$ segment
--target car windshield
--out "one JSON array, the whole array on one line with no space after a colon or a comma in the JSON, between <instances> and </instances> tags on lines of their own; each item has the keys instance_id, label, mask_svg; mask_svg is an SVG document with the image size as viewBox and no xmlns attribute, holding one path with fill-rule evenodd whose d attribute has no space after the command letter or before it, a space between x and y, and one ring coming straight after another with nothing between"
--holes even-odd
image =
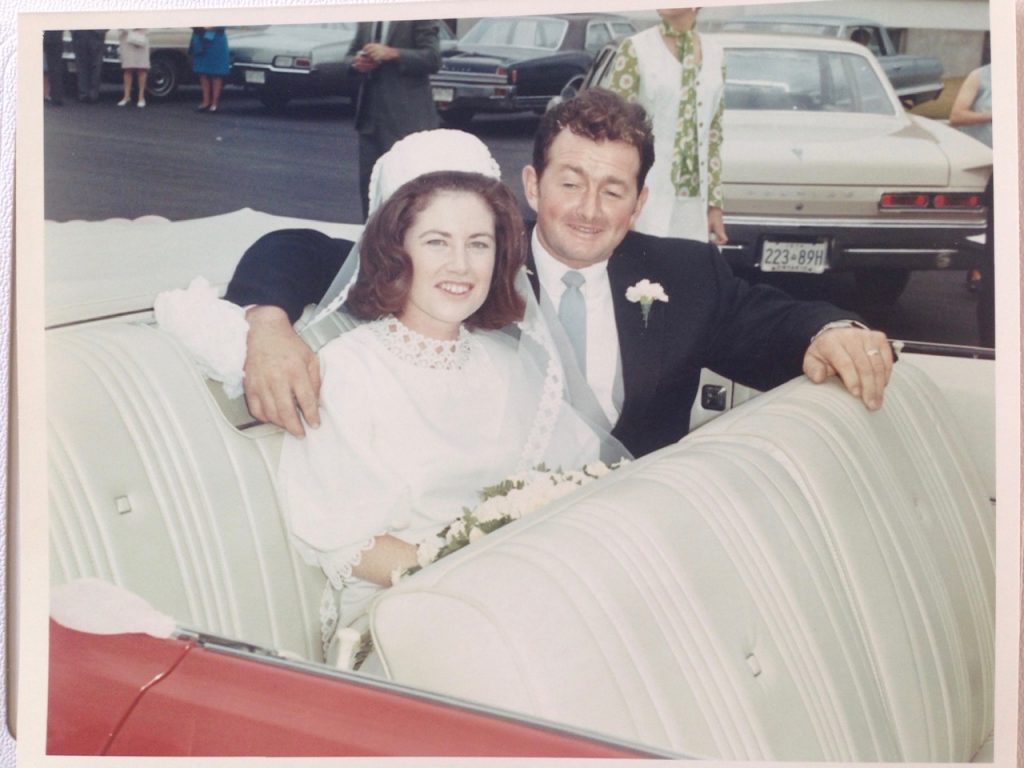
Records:
<instances>
[{"instance_id":1,"label":"car windshield","mask_svg":"<svg viewBox=\"0 0 1024 768\"><path fill-rule=\"evenodd\" d=\"M550 50L558 50L569 23L565 20L550 18L527 17L525 18L483 18L460 39L460 45L474 45L531 48Z\"/></svg>"},{"instance_id":2,"label":"car windshield","mask_svg":"<svg viewBox=\"0 0 1024 768\"><path fill-rule=\"evenodd\" d=\"M858 54L829 51L778 49L749 49L737 48L726 51L726 68L725 107L730 110L821 111L892 115L895 111L892 99L867 58Z\"/></svg>"}]
</instances>

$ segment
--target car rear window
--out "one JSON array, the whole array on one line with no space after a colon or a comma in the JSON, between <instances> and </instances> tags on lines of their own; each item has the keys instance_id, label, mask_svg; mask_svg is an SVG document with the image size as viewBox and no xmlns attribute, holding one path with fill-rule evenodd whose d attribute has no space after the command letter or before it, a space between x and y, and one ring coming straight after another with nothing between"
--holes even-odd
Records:
<instances>
[{"instance_id":1,"label":"car rear window","mask_svg":"<svg viewBox=\"0 0 1024 768\"><path fill-rule=\"evenodd\" d=\"M735 48L726 51L725 109L745 110L824 111L890 115L895 114L895 108L889 92L866 57L857 54L827 51L783 49Z\"/></svg>"},{"instance_id":2,"label":"car rear window","mask_svg":"<svg viewBox=\"0 0 1024 768\"><path fill-rule=\"evenodd\" d=\"M461 44L535 48L551 50L558 50L568 25L568 21L557 19L533 18L483 18L462 38Z\"/></svg>"}]
</instances>

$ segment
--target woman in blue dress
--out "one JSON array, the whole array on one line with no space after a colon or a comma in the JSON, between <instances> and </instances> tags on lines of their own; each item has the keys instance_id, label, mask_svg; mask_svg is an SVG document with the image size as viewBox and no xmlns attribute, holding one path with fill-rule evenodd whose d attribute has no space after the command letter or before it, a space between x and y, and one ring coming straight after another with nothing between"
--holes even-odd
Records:
<instances>
[{"instance_id":1,"label":"woman in blue dress","mask_svg":"<svg viewBox=\"0 0 1024 768\"><path fill-rule=\"evenodd\" d=\"M217 112L224 79L230 73L230 61L227 35L224 27L193 27L189 50L192 57L193 71L199 75L202 94L202 101L197 111Z\"/></svg>"}]
</instances>

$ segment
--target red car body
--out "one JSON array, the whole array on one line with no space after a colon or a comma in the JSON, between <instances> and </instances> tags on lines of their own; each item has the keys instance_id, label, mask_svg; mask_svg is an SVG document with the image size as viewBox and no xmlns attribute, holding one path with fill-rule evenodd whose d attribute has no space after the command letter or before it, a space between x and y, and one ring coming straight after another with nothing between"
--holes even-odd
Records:
<instances>
[{"instance_id":1,"label":"red car body","mask_svg":"<svg viewBox=\"0 0 1024 768\"><path fill-rule=\"evenodd\" d=\"M588 736L409 691L343 673L316 672L276 657L257 658L249 651L234 652L185 638L161 639L142 634L101 635L76 631L51 620L47 753L52 755L283 756L479 756L637 758L658 755Z\"/></svg>"}]
</instances>

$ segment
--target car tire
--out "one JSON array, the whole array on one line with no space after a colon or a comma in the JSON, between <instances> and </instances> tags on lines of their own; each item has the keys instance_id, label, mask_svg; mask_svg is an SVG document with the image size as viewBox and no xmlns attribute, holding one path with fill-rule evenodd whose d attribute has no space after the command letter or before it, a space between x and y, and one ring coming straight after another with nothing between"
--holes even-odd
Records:
<instances>
[{"instance_id":1,"label":"car tire","mask_svg":"<svg viewBox=\"0 0 1024 768\"><path fill-rule=\"evenodd\" d=\"M909 282L910 271L903 269L873 269L869 270L858 270L855 274L855 278L858 300L864 304L878 306L889 306L897 302Z\"/></svg>"},{"instance_id":2,"label":"car tire","mask_svg":"<svg viewBox=\"0 0 1024 768\"><path fill-rule=\"evenodd\" d=\"M272 111L280 111L284 109L290 100L290 96L282 92L261 88L257 94L258 98L264 107Z\"/></svg>"},{"instance_id":3,"label":"car tire","mask_svg":"<svg viewBox=\"0 0 1024 768\"><path fill-rule=\"evenodd\" d=\"M183 64L172 54L157 52L151 56L146 88L147 98L156 101L166 100L176 92L182 80Z\"/></svg>"},{"instance_id":4,"label":"car tire","mask_svg":"<svg viewBox=\"0 0 1024 768\"><path fill-rule=\"evenodd\" d=\"M464 109L453 109L439 112L442 121L446 126L454 128L465 128L472 120L475 114L472 110Z\"/></svg>"}]
</instances>

